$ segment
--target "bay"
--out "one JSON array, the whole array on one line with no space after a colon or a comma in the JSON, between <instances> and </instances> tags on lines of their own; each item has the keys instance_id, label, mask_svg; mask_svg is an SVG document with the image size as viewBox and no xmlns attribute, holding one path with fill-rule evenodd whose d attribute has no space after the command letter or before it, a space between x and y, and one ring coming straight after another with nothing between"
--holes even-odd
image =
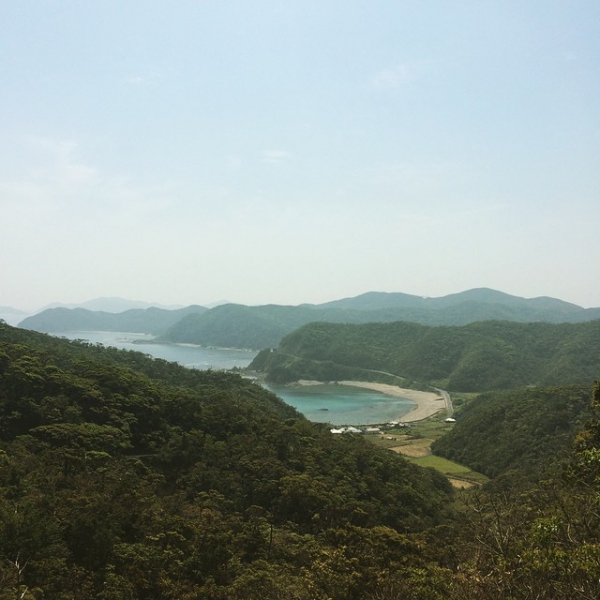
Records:
<instances>
[{"instance_id":1,"label":"bay","mask_svg":"<svg viewBox=\"0 0 600 600\"><path fill-rule=\"evenodd\" d=\"M320 384L305 386L286 386L264 385L310 420L316 422L329 423L336 426L381 424L397 420L415 407L412 401L361 388L337 384ZM78 339L126 350L138 351L151 356L178 363L188 368L224 370L247 367L256 355L256 351L238 349L206 347L182 344L162 344L152 343L152 336L147 334L124 332L103 332L82 331L53 333L52 335L73 340Z\"/></svg>"},{"instance_id":2,"label":"bay","mask_svg":"<svg viewBox=\"0 0 600 600\"><path fill-rule=\"evenodd\" d=\"M277 386L269 384L265 386L312 421L316 422L329 423L336 426L353 425L366 425L383 424L395 421L412 410L415 405L413 401L407 399L389 396L379 392L356 387L338 384L323 384L303 386Z\"/></svg>"},{"instance_id":3,"label":"bay","mask_svg":"<svg viewBox=\"0 0 600 600\"><path fill-rule=\"evenodd\" d=\"M256 355L256 351L237 349L205 347L192 345L176 344L161 344L151 343L153 336L147 334L123 332L100 332L83 331L79 332L64 332L51 334L57 337L62 337L72 340L77 339L86 340L90 343L136 351L169 361L178 363L186 367L202 370L214 369L219 370L231 369L235 367L244 368L248 366Z\"/></svg>"}]
</instances>

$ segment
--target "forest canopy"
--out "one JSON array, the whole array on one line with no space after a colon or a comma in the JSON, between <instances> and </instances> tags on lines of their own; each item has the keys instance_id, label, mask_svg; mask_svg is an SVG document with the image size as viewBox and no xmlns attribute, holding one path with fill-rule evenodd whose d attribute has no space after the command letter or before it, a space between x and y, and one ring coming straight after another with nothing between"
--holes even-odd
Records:
<instances>
[{"instance_id":1,"label":"forest canopy","mask_svg":"<svg viewBox=\"0 0 600 600\"><path fill-rule=\"evenodd\" d=\"M445 478L434 471L421 469L355 436L333 437L326 427L312 424L268 391L236 375L188 369L137 353L76 343L0 325L0 489L0 589L9 595L22 586L35 594L58 598L109 598L234 597L247 581L257 578L270 587L316 589L318 598L333 594L332 585L349 592L363 578L375 580L393 564L407 560L397 549L412 548L409 561L417 567L424 559L413 536L448 521L451 490ZM357 569L343 548L350 546L355 553L371 536L379 548L357 580L332 581L314 565L333 561L330 568ZM315 574L305 580L304 568Z\"/></svg>"},{"instance_id":2,"label":"forest canopy","mask_svg":"<svg viewBox=\"0 0 600 600\"><path fill-rule=\"evenodd\" d=\"M274 395L236 374L190 369L135 353L64 340L0 325L0 599L119 600L150 599L279 600L283 597L304 600L464 600L598 598L600 582L600 386L594 386L591 405L585 386L484 395L462 409L455 429L439 452L464 451L461 459L499 476L478 491L456 494L443 474L417 466L357 435L332 435L326 425L312 424ZM551 453L552 469L538 460ZM504 449L501 456L490 451L495 444ZM559 443L561 451L552 454L552 442ZM480 427L480 438L468 439ZM510 473L510 486L501 482ZM527 476L533 471L544 479Z\"/></svg>"},{"instance_id":3,"label":"forest canopy","mask_svg":"<svg viewBox=\"0 0 600 600\"><path fill-rule=\"evenodd\" d=\"M311 323L286 336L274 352L266 351L259 354L249 367L265 372L267 379L281 384L301 379L337 380L350 378L358 370L375 372L381 371L453 391L472 392L517 388L533 385L544 386L572 383L592 383L600 371L600 320L577 324L521 323L502 321L488 321L453 327L444 326L434 327L405 322L353 324Z\"/></svg>"}]
</instances>

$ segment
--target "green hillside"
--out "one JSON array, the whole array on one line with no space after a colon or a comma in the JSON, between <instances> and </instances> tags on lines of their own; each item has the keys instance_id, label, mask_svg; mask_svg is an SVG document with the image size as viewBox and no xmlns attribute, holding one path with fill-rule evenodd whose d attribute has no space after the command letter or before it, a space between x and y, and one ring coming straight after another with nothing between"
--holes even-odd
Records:
<instances>
[{"instance_id":1,"label":"green hillside","mask_svg":"<svg viewBox=\"0 0 600 600\"><path fill-rule=\"evenodd\" d=\"M369 292L353 298L348 298L319 305L318 308L338 308L358 310L417 309L423 312L438 313L438 318L444 319L453 313L456 319L468 319L468 308L477 306L490 315L488 319L501 319L503 314L511 320L522 321L538 321L557 322L587 320L587 311L581 307L561 300L545 297L526 299L487 288L477 288L441 297L424 297L399 293ZM431 322L427 324L465 324L470 320L459 322ZM453 311L447 310L454 307Z\"/></svg>"},{"instance_id":2,"label":"green hillside","mask_svg":"<svg viewBox=\"0 0 600 600\"><path fill-rule=\"evenodd\" d=\"M0 324L0 598L27 600L198 600L401 600L516 600L573 598L597 598L600 592L598 495L600 491L600 386L595 386L589 420L576 438L574 452L561 458L589 403L590 389L574 387L510 393L476 399L463 410L447 447L486 468L527 472L541 455L563 464L536 487L505 487L495 481L474 493L453 494L446 479L435 471L412 465L398 455L353 435L332 435L326 426L310 423L268 391L233 374L192 370L138 353L68 341ZM494 443L502 446L503 453L493 452Z\"/></svg>"},{"instance_id":3,"label":"green hillside","mask_svg":"<svg viewBox=\"0 0 600 600\"><path fill-rule=\"evenodd\" d=\"M315 312L311 308L271 305L255 307L231 304L216 307L202 314L189 315L174 325L159 338L160 341L199 344L209 346L230 347L260 349L277 345L283 336L304 324L314 320Z\"/></svg>"},{"instance_id":4,"label":"green hillside","mask_svg":"<svg viewBox=\"0 0 600 600\"><path fill-rule=\"evenodd\" d=\"M433 444L434 453L467 466L490 477L494 477L511 472L539 477L542 472L570 454L575 436L590 416L590 398L589 385L577 385L551 388L536 388L485 393L457 412L457 422L451 431Z\"/></svg>"},{"instance_id":5,"label":"green hillside","mask_svg":"<svg viewBox=\"0 0 600 600\"><path fill-rule=\"evenodd\" d=\"M311 323L285 337L276 351L260 353L249 368L264 371L270 381L284 383L300 379L318 379L333 380L347 378L350 370L363 369L386 372L446 389L465 392L515 388L531 385L553 385L571 383L593 382L600 372L600 321L576 324L523 323L485 321L458 327L432 327L406 322L358 324Z\"/></svg>"},{"instance_id":6,"label":"green hillside","mask_svg":"<svg viewBox=\"0 0 600 600\"><path fill-rule=\"evenodd\" d=\"M235 375L191 370L137 353L66 341L0 324L0 598L253 598L358 598L366 584L375 590L383 578L402 571L408 581L428 560L418 541L425 531L449 518L450 486L439 473L421 469L357 436L333 437L325 427L309 423L271 393Z\"/></svg>"}]
</instances>

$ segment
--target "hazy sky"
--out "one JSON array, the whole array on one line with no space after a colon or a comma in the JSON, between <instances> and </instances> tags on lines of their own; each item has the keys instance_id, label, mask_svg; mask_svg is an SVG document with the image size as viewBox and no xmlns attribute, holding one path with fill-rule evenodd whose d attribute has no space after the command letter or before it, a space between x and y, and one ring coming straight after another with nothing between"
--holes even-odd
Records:
<instances>
[{"instance_id":1,"label":"hazy sky","mask_svg":"<svg viewBox=\"0 0 600 600\"><path fill-rule=\"evenodd\" d=\"M173 304L208 303L223 299L250 304L322 302L374 290L439 296L475 287L490 287L521 296L554 296L585 306L600 306L600 2L594 0L124 0L2 0L0 8L0 304L32 310L52 301L79 302L103 295Z\"/></svg>"}]
</instances>

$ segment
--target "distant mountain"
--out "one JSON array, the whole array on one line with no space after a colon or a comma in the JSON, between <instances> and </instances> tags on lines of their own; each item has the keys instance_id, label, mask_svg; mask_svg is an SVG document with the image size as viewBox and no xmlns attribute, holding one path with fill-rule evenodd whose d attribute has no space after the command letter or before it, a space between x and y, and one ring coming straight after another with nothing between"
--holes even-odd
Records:
<instances>
[{"instance_id":1,"label":"distant mountain","mask_svg":"<svg viewBox=\"0 0 600 600\"><path fill-rule=\"evenodd\" d=\"M99 311L113 313L118 313L133 309L160 308L167 310L176 310L184 307L181 305L163 305L156 303L152 303L141 301L134 301L116 297L103 297L90 300L82 303L74 304L53 303L45 306L37 312L41 312L53 308L66 308L70 309L79 308L83 308L92 311Z\"/></svg>"},{"instance_id":2,"label":"distant mountain","mask_svg":"<svg viewBox=\"0 0 600 600\"><path fill-rule=\"evenodd\" d=\"M401 293L376 292L372 291L360 295L355 297L346 298L313 306L316 308L323 309L346 309L367 311L402 308L419 308L423 306L425 302L425 298L418 296Z\"/></svg>"},{"instance_id":3,"label":"distant mountain","mask_svg":"<svg viewBox=\"0 0 600 600\"><path fill-rule=\"evenodd\" d=\"M303 379L338 380L353 378L348 369L390 373L409 379L454 391L475 392L533 386L579 383L591 384L600 375L600 319L585 323L522 323L503 321L478 322L458 327L440 326L434 327L405 322L354 324L310 323L286 336L275 352L263 351L255 359L249 368L264 371L271 382L283 383Z\"/></svg>"},{"instance_id":4,"label":"distant mountain","mask_svg":"<svg viewBox=\"0 0 600 600\"><path fill-rule=\"evenodd\" d=\"M575 320L590 320L583 317L586 310L577 305L553 298L543 297L527 299L487 288L477 288L441 297L424 297L399 293L369 292L358 296L317 305L316 308L337 308L358 310L415 309L425 310L429 312L444 311L452 307L472 307L478 305L485 306L487 310L493 310L495 306L498 313L511 314L515 320L541 320L551 322L559 322Z\"/></svg>"},{"instance_id":5,"label":"distant mountain","mask_svg":"<svg viewBox=\"0 0 600 600\"><path fill-rule=\"evenodd\" d=\"M46 310L21 322L19 326L45 332L94 330L145 332L160 336L161 341L205 345L259 349L277 346L283 337L301 326L311 322L356 323L403 321L428 325L462 325L476 321L503 320L525 322L582 322L600 318L600 308L587 309L552 298L525 299L486 288L480 288L438 298L428 298L400 293L369 292L353 298L347 298L318 305L283 306L278 305L249 306L237 304L220 304L214 308L198 307L170 310L156 308L134 309L118 313L77 308L69 309L62 307ZM110 305L115 310L120 302L131 302L120 299L98 299L85 304L92 305Z\"/></svg>"},{"instance_id":6,"label":"distant mountain","mask_svg":"<svg viewBox=\"0 0 600 600\"><path fill-rule=\"evenodd\" d=\"M223 299L218 301L210 303L207 303L201 304L207 308L211 309L220 306L228 304L236 304L226 299Z\"/></svg>"},{"instance_id":7,"label":"distant mountain","mask_svg":"<svg viewBox=\"0 0 600 600\"><path fill-rule=\"evenodd\" d=\"M202 314L191 315L182 322L176 324L161 337L164 341L193 343L207 345L240 347L258 349L277 346L283 337L302 325L317 321L340 323L358 323L404 321L429 325L463 325L477 321L502 320L525 322L582 322L600 318L600 309L586 309L560 300L549 298L526 299L485 288L480 288L438 298L426 298L400 293L369 292L353 298L348 298L318 305L282 306L278 305L248 306L232 304L217 307Z\"/></svg>"},{"instance_id":8,"label":"distant mountain","mask_svg":"<svg viewBox=\"0 0 600 600\"><path fill-rule=\"evenodd\" d=\"M175 311L151 307L144 309L132 309L119 313L112 313L101 311L92 311L81 308L51 308L32 316L28 317L19 323L19 327L46 333L54 333L70 331L117 331L146 333L157 335L163 332L186 316L195 313L201 313L208 310L204 307L193 305Z\"/></svg>"}]
</instances>

